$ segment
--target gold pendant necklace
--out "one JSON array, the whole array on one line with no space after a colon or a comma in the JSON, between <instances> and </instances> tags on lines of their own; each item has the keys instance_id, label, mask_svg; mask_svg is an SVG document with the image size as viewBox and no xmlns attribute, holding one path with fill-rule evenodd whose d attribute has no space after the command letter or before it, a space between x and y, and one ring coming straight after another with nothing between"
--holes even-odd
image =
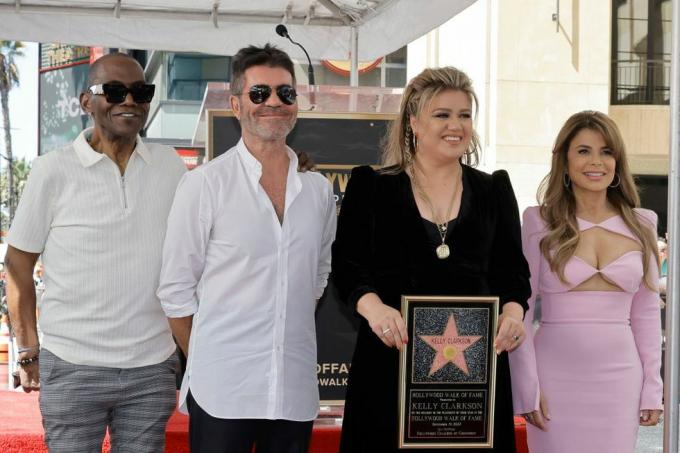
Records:
<instances>
[{"instance_id":1,"label":"gold pendant necklace","mask_svg":"<svg viewBox=\"0 0 680 453\"><path fill-rule=\"evenodd\" d=\"M434 206L422 187L419 183L416 173L417 170L415 161L412 162L411 168L411 172L413 176L413 182L419 195L426 203L430 209L432 217L441 238L442 243L436 247L435 251L438 258L442 260L448 258L450 255L450 247L445 243L448 230L448 220L452 212L459 186L457 179L454 182L453 196L449 205L448 210L445 214L443 221L438 221L435 213Z\"/></svg>"},{"instance_id":2,"label":"gold pendant necklace","mask_svg":"<svg viewBox=\"0 0 680 453\"><path fill-rule=\"evenodd\" d=\"M436 248L436 254L439 259L447 259L450 255L450 251L449 247L445 242L447 231L447 224L436 224L436 225L443 243Z\"/></svg>"}]
</instances>

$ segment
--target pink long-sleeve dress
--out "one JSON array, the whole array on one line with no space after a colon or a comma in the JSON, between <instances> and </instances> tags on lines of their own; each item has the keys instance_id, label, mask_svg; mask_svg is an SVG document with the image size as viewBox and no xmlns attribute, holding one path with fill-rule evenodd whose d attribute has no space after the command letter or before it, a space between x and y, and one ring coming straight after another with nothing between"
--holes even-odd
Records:
<instances>
[{"instance_id":1,"label":"pink long-sleeve dress","mask_svg":"<svg viewBox=\"0 0 680 453\"><path fill-rule=\"evenodd\" d=\"M546 227L537 206L524 211L522 231L523 249L531 271L532 296L525 317L526 341L510 355L514 412L519 415L539 409L539 393L543 393L548 405L551 419L545 432L527 423L528 444L531 453L633 453L639 424L639 411L643 409L661 409L663 388L660 376L661 352L661 335L659 294L645 286L643 278L643 257L640 251L627 252L599 270L575 255L565 265L566 284L552 271L540 251L540 240L546 235ZM580 231L598 227L638 241L618 215L596 224L578 218ZM608 280L616 284L623 291L570 291L599 272ZM636 209L641 222L656 231L656 214L650 210ZM535 334L532 323L537 296L542 301L540 326ZM651 256L648 271L653 281L658 281L658 267Z\"/></svg>"}]
</instances>

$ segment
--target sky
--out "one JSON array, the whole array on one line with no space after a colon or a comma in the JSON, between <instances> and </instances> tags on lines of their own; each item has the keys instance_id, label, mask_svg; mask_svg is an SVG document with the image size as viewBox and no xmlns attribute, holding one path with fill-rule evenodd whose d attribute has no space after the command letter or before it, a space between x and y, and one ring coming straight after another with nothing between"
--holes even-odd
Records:
<instances>
[{"instance_id":1,"label":"sky","mask_svg":"<svg viewBox=\"0 0 680 453\"><path fill-rule=\"evenodd\" d=\"M38 58L38 43L23 42L26 46L24 50L25 55L16 59L19 71L20 85L10 90L9 99L10 119L12 135L12 148L15 158L19 159L23 157L30 161L37 156L38 148ZM0 152L5 155L4 129L0 138ZM7 165L3 158L3 166ZM0 130L3 125L0 121Z\"/></svg>"}]
</instances>

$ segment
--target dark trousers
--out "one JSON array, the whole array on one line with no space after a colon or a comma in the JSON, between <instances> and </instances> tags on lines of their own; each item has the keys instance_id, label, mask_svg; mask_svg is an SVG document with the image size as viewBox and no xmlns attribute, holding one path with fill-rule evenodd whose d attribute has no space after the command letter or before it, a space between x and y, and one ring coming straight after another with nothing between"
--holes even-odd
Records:
<instances>
[{"instance_id":1,"label":"dark trousers","mask_svg":"<svg viewBox=\"0 0 680 453\"><path fill-rule=\"evenodd\" d=\"M255 453L307 453L314 421L302 422L283 420L253 419L223 419L214 417L205 412L196 402L189 391L187 401L190 417L189 429L190 449L192 453L251 453L255 445Z\"/></svg>"}]
</instances>

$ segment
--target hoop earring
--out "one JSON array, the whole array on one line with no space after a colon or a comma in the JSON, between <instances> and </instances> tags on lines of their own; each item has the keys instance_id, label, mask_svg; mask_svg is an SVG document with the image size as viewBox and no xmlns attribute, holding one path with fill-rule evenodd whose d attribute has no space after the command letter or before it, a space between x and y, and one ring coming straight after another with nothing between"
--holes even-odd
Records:
<instances>
[{"instance_id":1,"label":"hoop earring","mask_svg":"<svg viewBox=\"0 0 680 453\"><path fill-rule=\"evenodd\" d=\"M571 184L571 180L568 174L569 173L564 173L563 179L563 183L565 188L569 189Z\"/></svg>"},{"instance_id":2,"label":"hoop earring","mask_svg":"<svg viewBox=\"0 0 680 453\"><path fill-rule=\"evenodd\" d=\"M609 188L615 188L619 187L621 183L621 179L619 174L617 173L615 173L615 177L618 178L616 184L609 185Z\"/></svg>"}]
</instances>

